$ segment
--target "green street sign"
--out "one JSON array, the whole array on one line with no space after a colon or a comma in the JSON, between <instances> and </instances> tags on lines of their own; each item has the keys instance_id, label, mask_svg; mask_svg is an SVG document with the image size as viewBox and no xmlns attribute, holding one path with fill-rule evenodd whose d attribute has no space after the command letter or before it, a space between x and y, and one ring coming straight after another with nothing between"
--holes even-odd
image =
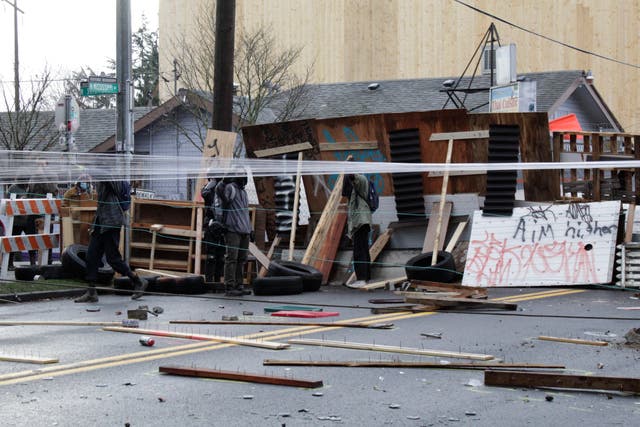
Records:
<instances>
[{"instance_id":1,"label":"green street sign","mask_svg":"<svg viewBox=\"0 0 640 427\"><path fill-rule=\"evenodd\" d=\"M118 85L115 79L90 77L89 81L81 82L81 96L90 96L109 95L118 93Z\"/></svg>"}]
</instances>

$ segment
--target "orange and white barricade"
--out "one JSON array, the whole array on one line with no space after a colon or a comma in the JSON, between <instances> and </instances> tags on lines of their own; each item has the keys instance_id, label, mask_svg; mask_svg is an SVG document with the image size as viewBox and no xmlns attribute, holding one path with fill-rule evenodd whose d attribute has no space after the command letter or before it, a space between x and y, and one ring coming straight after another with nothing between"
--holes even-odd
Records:
<instances>
[{"instance_id":1,"label":"orange and white barricade","mask_svg":"<svg viewBox=\"0 0 640 427\"><path fill-rule=\"evenodd\" d=\"M59 215L61 204L61 200L52 198L51 194L47 194L47 198L27 199L16 199L14 194L11 199L0 199L0 215L4 215L9 219L6 225L5 236L0 236L0 278L6 279L8 274L9 253L14 252L18 252L32 250L39 250L39 261L40 266L47 264L48 249L53 249L59 245L59 233L48 233L29 235L11 235L15 216L30 215L44 215L44 231L51 230L51 215Z\"/></svg>"}]
</instances>

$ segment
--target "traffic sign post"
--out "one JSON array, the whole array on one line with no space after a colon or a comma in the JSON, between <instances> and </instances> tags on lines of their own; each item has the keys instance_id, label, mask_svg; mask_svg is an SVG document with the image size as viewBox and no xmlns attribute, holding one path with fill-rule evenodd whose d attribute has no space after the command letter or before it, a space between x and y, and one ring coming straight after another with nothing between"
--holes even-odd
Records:
<instances>
[{"instance_id":1,"label":"traffic sign post","mask_svg":"<svg viewBox=\"0 0 640 427\"><path fill-rule=\"evenodd\" d=\"M60 141L64 146L66 151L70 151L73 145L73 139L72 134L76 132L80 124L79 107L75 99L70 95L63 95L56 104L55 115L55 125L64 135L63 140Z\"/></svg>"}]
</instances>

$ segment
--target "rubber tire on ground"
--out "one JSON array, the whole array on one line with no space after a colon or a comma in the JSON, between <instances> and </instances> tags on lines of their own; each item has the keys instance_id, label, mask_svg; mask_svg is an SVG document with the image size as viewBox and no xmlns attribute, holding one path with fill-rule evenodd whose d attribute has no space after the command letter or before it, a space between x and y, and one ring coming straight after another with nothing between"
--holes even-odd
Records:
<instances>
[{"instance_id":1,"label":"rubber tire on ground","mask_svg":"<svg viewBox=\"0 0 640 427\"><path fill-rule=\"evenodd\" d=\"M429 252L417 255L408 260L405 266L406 275L409 280L419 280L449 283L457 281L460 277L456 270L455 262L451 253L439 250L436 264L432 266L431 264L433 253Z\"/></svg>"},{"instance_id":2,"label":"rubber tire on ground","mask_svg":"<svg viewBox=\"0 0 640 427\"><path fill-rule=\"evenodd\" d=\"M14 272L16 280L23 281L33 281L35 276L39 274L41 270L39 266L16 266Z\"/></svg>"},{"instance_id":3,"label":"rubber tire on ground","mask_svg":"<svg viewBox=\"0 0 640 427\"><path fill-rule=\"evenodd\" d=\"M45 279L49 280L56 279L64 279L68 278L64 268L61 264L51 264L49 265L41 266L38 274L42 275Z\"/></svg>"},{"instance_id":4,"label":"rubber tire on ground","mask_svg":"<svg viewBox=\"0 0 640 427\"><path fill-rule=\"evenodd\" d=\"M125 276L121 276L113 279L113 285L116 295L131 295L134 288L133 284L130 278ZM157 283L157 279L162 276L155 275L151 276L142 276L148 281L148 285L145 291L154 292L163 292L159 290L159 286Z\"/></svg>"},{"instance_id":5,"label":"rubber tire on ground","mask_svg":"<svg viewBox=\"0 0 640 427\"><path fill-rule=\"evenodd\" d=\"M206 293L209 289L209 286L205 284L204 277L197 275L190 275L192 276L176 277L160 277L155 281L158 288L158 292L181 295L193 295Z\"/></svg>"},{"instance_id":6,"label":"rubber tire on ground","mask_svg":"<svg viewBox=\"0 0 640 427\"><path fill-rule=\"evenodd\" d=\"M292 261L281 260L271 261L267 274L267 277L280 276L296 276L301 277L303 285L303 291L308 292L316 291L320 289L322 282L323 276L321 272L315 268L309 265Z\"/></svg>"},{"instance_id":7,"label":"rubber tire on ground","mask_svg":"<svg viewBox=\"0 0 640 427\"><path fill-rule=\"evenodd\" d=\"M270 276L266 277L253 279L252 286L254 295L293 295L303 293L303 282L301 276Z\"/></svg>"},{"instance_id":8,"label":"rubber tire on ground","mask_svg":"<svg viewBox=\"0 0 640 427\"><path fill-rule=\"evenodd\" d=\"M86 261L87 245L73 244L65 248L61 256L61 262L68 277L75 278L84 279L86 275ZM107 284L112 280L114 273L113 268L107 264L105 256L102 256L102 265L98 271L98 283Z\"/></svg>"}]
</instances>

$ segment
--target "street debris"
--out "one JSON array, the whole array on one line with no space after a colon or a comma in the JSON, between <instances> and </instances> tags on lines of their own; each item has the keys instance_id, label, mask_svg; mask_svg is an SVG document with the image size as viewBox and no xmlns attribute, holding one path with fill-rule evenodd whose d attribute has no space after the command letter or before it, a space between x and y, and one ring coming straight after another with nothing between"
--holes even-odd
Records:
<instances>
[{"instance_id":1,"label":"street debris","mask_svg":"<svg viewBox=\"0 0 640 427\"><path fill-rule=\"evenodd\" d=\"M171 374L175 375L208 378L223 379L275 385L310 388L318 388L323 386L323 381L316 381L298 380L290 378L261 375L200 368L195 368L175 366L159 366L159 372Z\"/></svg>"},{"instance_id":2,"label":"street debris","mask_svg":"<svg viewBox=\"0 0 640 427\"><path fill-rule=\"evenodd\" d=\"M640 328L633 328L627 332L624 337L625 337L627 345L628 344L640 344Z\"/></svg>"},{"instance_id":3,"label":"street debris","mask_svg":"<svg viewBox=\"0 0 640 427\"><path fill-rule=\"evenodd\" d=\"M537 338L538 340L551 341L576 344L586 345L599 346L608 346L608 342L602 341L594 341L578 339L566 338L560 337L544 336L540 336Z\"/></svg>"}]
</instances>

